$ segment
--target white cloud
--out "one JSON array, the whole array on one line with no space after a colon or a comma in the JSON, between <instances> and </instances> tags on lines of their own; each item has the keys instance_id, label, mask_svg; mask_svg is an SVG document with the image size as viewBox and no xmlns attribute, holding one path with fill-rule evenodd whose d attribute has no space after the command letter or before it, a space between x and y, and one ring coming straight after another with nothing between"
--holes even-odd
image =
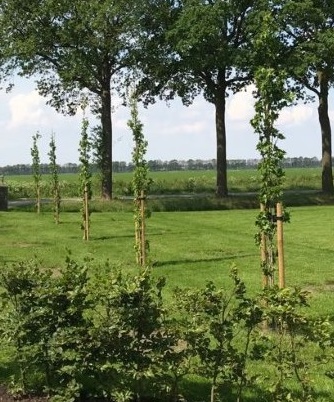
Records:
<instances>
[{"instance_id":1,"label":"white cloud","mask_svg":"<svg viewBox=\"0 0 334 402\"><path fill-rule=\"evenodd\" d=\"M301 104L282 110L282 111L278 120L278 124L281 125L299 125L308 121L309 120L314 118L313 108L310 106Z\"/></svg>"},{"instance_id":2,"label":"white cloud","mask_svg":"<svg viewBox=\"0 0 334 402\"><path fill-rule=\"evenodd\" d=\"M130 130L128 126L128 123L129 119L123 118L117 118L117 116L114 120L114 127L118 129L126 130Z\"/></svg>"},{"instance_id":3,"label":"white cloud","mask_svg":"<svg viewBox=\"0 0 334 402\"><path fill-rule=\"evenodd\" d=\"M235 121L243 122L249 124L250 119L254 116L254 102L253 92L255 89L255 85L248 85L245 91L239 92L232 96L230 101L228 101L226 110L227 116L230 120Z\"/></svg>"},{"instance_id":4,"label":"white cloud","mask_svg":"<svg viewBox=\"0 0 334 402\"><path fill-rule=\"evenodd\" d=\"M206 126L205 122L201 121L195 121L193 122L179 122L176 124L170 125L164 126L164 127L161 131L162 134L174 135L191 134L205 132L206 130Z\"/></svg>"},{"instance_id":5,"label":"white cloud","mask_svg":"<svg viewBox=\"0 0 334 402\"><path fill-rule=\"evenodd\" d=\"M250 120L254 115L254 105L255 101L253 95L255 88L254 84L247 87L246 91L240 92L232 96L231 100L227 104L227 116L231 121L244 123L248 125ZM314 117L314 108L308 105L300 104L284 109L281 113L277 123L280 125L298 125L308 121Z\"/></svg>"},{"instance_id":6,"label":"white cloud","mask_svg":"<svg viewBox=\"0 0 334 402\"><path fill-rule=\"evenodd\" d=\"M9 101L10 116L11 116L8 124L8 128L16 128L20 126L33 125L37 125L46 124L47 120L43 108L45 104L45 100L35 91L30 92L25 94L19 94L12 97Z\"/></svg>"}]
</instances>

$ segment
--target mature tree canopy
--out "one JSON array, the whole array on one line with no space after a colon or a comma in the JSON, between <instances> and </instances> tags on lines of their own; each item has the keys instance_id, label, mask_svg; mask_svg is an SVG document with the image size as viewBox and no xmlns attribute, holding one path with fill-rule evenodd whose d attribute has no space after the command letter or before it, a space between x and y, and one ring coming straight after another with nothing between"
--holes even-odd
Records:
<instances>
[{"instance_id":1,"label":"mature tree canopy","mask_svg":"<svg viewBox=\"0 0 334 402\"><path fill-rule=\"evenodd\" d=\"M306 88L314 93L319 99L319 117L322 133L323 191L333 192L331 149L331 130L328 115L328 91L334 80L334 3L330 0L139 0L133 2L122 0L92 0L88 2L80 0L31 0L22 2L18 0L0 0L0 21L1 35L0 58L0 79L13 72L28 76L37 76L39 93L49 98L49 103L64 113L75 113L83 94L88 94L93 112L101 118L101 126L96 131L100 137L98 152L102 173L102 195L107 198L112 197L112 94L116 92L125 93L130 71L141 71L139 90L147 103L157 96L168 99L178 96L188 105L200 92L215 107L217 154L217 196L228 195L227 179L225 109L227 96L240 90L253 81L254 71L263 61L263 54L255 51L256 33L261 30L261 11L270 9L275 16L275 21L280 24L274 37L277 67L284 69L299 85L299 90Z\"/></svg>"},{"instance_id":2,"label":"mature tree canopy","mask_svg":"<svg viewBox=\"0 0 334 402\"><path fill-rule=\"evenodd\" d=\"M147 62L141 66L146 76L141 85L152 95L162 95L170 99L176 94L180 96L185 104L191 103L195 96L202 92L206 100L214 104L216 112L217 167L217 196L226 196L228 192L227 185L226 162L226 139L225 116L226 98L229 93L238 91L251 81L249 65L250 57L250 43L248 39L248 27L249 17L252 12L255 1L251 0L206 1L190 0L179 1L161 0L157 1L151 0L151 9L156 10L159 17L148 22L144 31L147 35L144 49L153 49Z\"/></svg>"},{"instance_id":3,"label":"mature tree canopy","mask_svg":"<svg viewBox=\"0 0 334 402\"><path fill-rule=\"evenodd\" d=\"M135 10L136 5L124 0L92 0L88 2L77 0L31 0L22 2L18 0L2 0L0 4L1 19L0 26L2 34L1 40L2 70L3 75L14 70L23 75L29 76L37 74L39 93L50 97L49 103L64 112L73 113L77 107L83 90L87 90L94 103L93 111L101 118L101 143L102 193L104 197L110 198L112 194L112 173L111 169L112 147L111 94L115 91L122 90L122 72L131 65L130 59Z\"/></svg>"},{"instance_id":4,"label":"mature tree canopy","mask_svg":"<svg viewBox=\"0 0 334 402\"><path fill-rule=\"evenodd\" d=\"M299 90L305 88L318 97L318 113L321 130L322 150L322 191L333 194L332 153L331 128L328 112L328 96L330 87L334 85L334 2L330 0L280 0L282 7L280 11L281 29L281 34L290 49L289 56L286 60L286 66L291 77L295 79L299 85Z\"/></svg>"}]
</instances>

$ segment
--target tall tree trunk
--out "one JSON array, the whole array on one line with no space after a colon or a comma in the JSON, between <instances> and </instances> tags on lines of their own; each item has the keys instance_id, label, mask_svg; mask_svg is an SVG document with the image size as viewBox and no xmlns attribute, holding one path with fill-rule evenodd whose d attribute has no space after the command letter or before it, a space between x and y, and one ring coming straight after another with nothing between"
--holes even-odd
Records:
<instances>
[{"instance_id":1,"label":"tall tree trunk","mask_svg":"<svg viewBox=\"0 0 334 402\"><path fill-rule=\"evenodd\" d=\"M111 102L110 79L105 80L101 94L101 113L102 139L101 172L102 176L101 183L101 192L102 198L107 199L112 199L112 131Z\"/></svg>"},{"instance_id":2,"label":"tall tree trunk","mask_svg":"<svg viewBox=\"0 0 334 402\"><path fill-rule=\"evenodd\" d=\"M330 122L328 114L328 96L329 86L328 77L325 71L319 71L317 72L320 87L319 100L318 113L321 130L322 146L322 191L326 193L333 193L334 191L333 183L332 160L332 151L331 128Z\"/></svg>"},{"instance_id":3,"label":"tall tree trunk","mask_svg":"<svg viewBox=\"0 0 334 402\"><path fill-rule=\"evenodd\" d=\"M218 198L227 197L228 193L227 182L227 169L226 146L226 137L225 114L226 103L225 96L225 89L216 97L215 105L216 115L216 131L217 153L217 163L216 194Z\"/></svg>"}]
</instances>

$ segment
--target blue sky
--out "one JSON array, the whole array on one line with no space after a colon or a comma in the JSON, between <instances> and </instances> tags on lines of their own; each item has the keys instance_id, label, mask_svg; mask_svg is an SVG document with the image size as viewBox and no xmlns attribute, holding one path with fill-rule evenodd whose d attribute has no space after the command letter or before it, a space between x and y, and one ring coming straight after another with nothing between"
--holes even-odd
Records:
<instances>
[{"instance_id":1,"label":"blue sky","mask_svg":"<svg viewBox=\"0 0 334 402\"><path fill-rule=\"evenodd\" d=\"M15 87L10 93L0 92L1 105L0 116L0 166L31 162L30 150L32 143L32 137L38 130L42 136L39 143L41 161L47 164L50 138L54 132L56 140L58 163L63 164L70 162L78 164L78 146L80 138L81 112L73 117L65 117L57 113L50 107L45 105L45 100L36 93L33 80L14 78ZM169 160L174 159L215 159L215 141L214 108L199 96L190 107L185 107L178 99L167 105L162 101L145 109L140 109L140 118L144 126L144 134L149 143L147 155L147 159ZM278 128L285 134L286 138L280 145L287 153L288 157L321 157L321 140L317 114L317 104L306 104L302 104L283 110L279 120ZM252 88L247 91L237 94L227 99L227 159L251 159L259 156L256 150L257 139L249 123L254 113L253 109ZM114 145L113 156L114 160L131 161L132 137L127 125L130 113L115 97L114 102L113 127ZM330 111L332 126L334 118L334 100L332 96ZM90 123L94 125L93 118Z\"/></svg>"}]
</instances>

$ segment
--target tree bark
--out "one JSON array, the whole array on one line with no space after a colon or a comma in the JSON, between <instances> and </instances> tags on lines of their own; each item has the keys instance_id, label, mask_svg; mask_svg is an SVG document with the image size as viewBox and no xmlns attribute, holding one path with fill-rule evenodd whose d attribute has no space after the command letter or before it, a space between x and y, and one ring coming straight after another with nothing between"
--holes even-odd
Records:
<instances>
[{"instance_id":1,"label":"tree bark","mask_svg":"<svg viewBox=\"0 0 334 402\"><path fill-rule=\"evenodd\" d=\"M325 71L320 71L317 73L320 87L319 100L318 113L321 130L322 146L322 190L323 192L332 194L334 191L333 183L332 160L332 151L331 128L330 122L328 114L328 102L329 82L328 77Z\"/></svg>"},{"instance_id":2,"label":"tree bark","mask_svg":"<svg viewBox=\"0 0 334 402\"><path fill-rule=\"evenodd\" d=\"M216 195L220 198L228 196L227 177L227 168L226 145L226 136L225 113L226 104L225 95L225 89L216 98L215 104L216 116L216 131L217 153L217 167L216 190Z\"/></svg>"},{"instance_id":3,"label":"tree bark","mask_svg":"<svg viewBox=\"0 0 334 402\"><path fill-rule=\"evenodd\" d=\"M101 108L102 144L101 167L101 172L102 176L101 183L101 194L102 198L107 199L112 199L112 131L111 102L110 79L105 81L101 93Z\"/></svg>"}]
</instances>

